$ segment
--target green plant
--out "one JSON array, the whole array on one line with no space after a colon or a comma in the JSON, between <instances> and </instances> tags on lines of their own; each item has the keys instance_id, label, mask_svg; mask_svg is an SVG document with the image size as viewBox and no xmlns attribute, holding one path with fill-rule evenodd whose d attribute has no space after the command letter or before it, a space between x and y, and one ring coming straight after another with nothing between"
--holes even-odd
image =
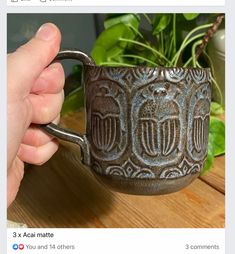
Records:
<instances>
[{"instance_id":1,"label":"green plant","mask_svg":"<svg viewBox=\"0 0 235 254\"><path fill-rule=\"evenodd\" d=\"M221 116L224 112L224 111L221 105L215 102L211 102L211 107L210 126L209 130L208 151L206 163L205 162L204 168L201 174L205 174L211 167L213 165L214 157L221 155L225 153L225 126L224 121L223 121L218 117Z\"/></svg>"},{"instance_id":2,"label":"green plant","mask_svg":"<svg viewBox=\"0 0 235 254\"><path fill-rule=\"evenodd\" d=\"M61 113L62 116L74 111L78 110L79 108L83 107L84 101L84 90L82 84L82 67L79 65L75 65L71 74L66 78L65 85L65 94L66 96L63 105ZM69 87L70 88L67 92L66 89ZM72 82L75 85L71 85ZM74 89L72 88L75 87Z\"/></svg>"},{"instance_id":3,"label":"green plant","mask_svg":"<svg viewBox=\"0 0 235 254\"><path fill-rule=\"evenodd\" d=\"M217 29L222 20L216 20L216 15L210 14L205 23L198 25L197 18L201 15L196 13L186 13L184 14L157 14L150 16L146 14L139 15L137 14L116 14L108 15L104 23L105 30L98 37L94 44L91 54L97 65L130 66L145 65L149 66L182 67L186 67L190 66L197 67L208 66L208 63L205 63L205 58L214 72L213 67L209 57L203 49L206 43ZM141 27L141 23L143 23L143 19L147 20L148 24L147 26L148 30L146 33ZM222 102L222 95L215 79L213 77L213 83L215 87L219 92ZM199 46L203 46L202 51L204 58L199 59ZM203 18L208 17L204 15Z\"/></svg>"}]
</instances>

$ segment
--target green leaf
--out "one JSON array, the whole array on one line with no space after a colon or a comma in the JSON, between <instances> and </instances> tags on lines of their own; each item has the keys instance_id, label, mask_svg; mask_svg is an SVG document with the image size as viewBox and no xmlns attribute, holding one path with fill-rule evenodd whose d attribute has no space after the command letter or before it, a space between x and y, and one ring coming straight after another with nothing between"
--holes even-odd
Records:
<instances>
[{"instance_id":1,"label":"green leaf","mask_svg":"<svg viewBox=\"0 0 235 254\"><path fill-rule=\"evenodd\" d=\"M106 62L108 57L107 52L104 46L103 45L99 45L96 41L95 44L91 52L91 55L96 64L99 65L103 63L104 62ZM122 53L122 50L121 51Z\"/></svg>"},{"instance_id":2,"label":"green leaf","mask_svg":"<svg viewBox=\"0 0 235 254\"><path fill-rule=\"evenodd\" d=\"M186 20L192 20L199 16L199 13L184 13L183 16L184 16Z\"/></svg>"},{"instance_id":3,"label":"green leaf","mask_svg":"<svg viewBox=\"0 0 235 254\"><path fill-rule=\"evenodd\" d=\"M72 69L72 74L76 74L78 78L78 80L81 80L82 73L82 69L83 69L81 65L77 64L78 65L74 65Z\"/></svg>"},{"instance_id":4,"label":"green leaf","mask_svg":"<svg viewBox=\"0 0 235 254\"><path fill-rule=\"evenodd\" d=\"M153 20L153 25L152 23L153 30L152 34L155 35L159 34L161 32L166 29L169 24L170 24L171 18L172 17L171 14L156 14Z\"/></svg>"},{"instance_id":5,"label":"green leaf","mask_svg":"<svg viewBox=\"0 0 235 254\"><path fill-rule=\"evenodd\" d=\"M215 117L211 117L210 119L209 136L209 147L212 146L213 148L214 157L215 156L217 156L221 155L225 153L225 125L223 121Z\"/></svg>"},{"instance_id":6,"label":"green leaf","mask_svg":"<svg viewBox=\"0 0 235 254\"><path fill-rule=\"evenodd\" d=\"M211 113L210 111L211 115L217 116L215 115L220 115L224 113L224 109L223 109L222 105L216 102L211 102Z\"/></svg>"},{"instance_id":7,"label":"green leaf","mask_svg":"<svg viewBox=\"0 0 235 254\"><path fill-rule=\"evenodd\" d=\"M118 15L113 15L110 17L109 15L108 18L104 21L104 25L105 29L107 29L114 25L118 24L123 23L127 25L135 28L138 29L140 21L140 19L138 15L136 14L120 14Z\"/></svg>"},{"instance_id":8,"label":"green leaf","mask_svg":"<svg viewBox=\"0 0 235 254\"><path fill-rule=\"evenodd\" d=\"M214 155L212 150L210 149L208 149L208 153L207 156L203 169L200 174L200 175L204 175L205 173L209 171L213 164L214 159Z\"/></svg>"},{"instance_id":9,"label":"green leaf","mask_svg":"<svg viewBox=\"0 0 235 254\"><path fill-rule=\"evenodd\" d=\"M83 107L84 103L84 90L81 86L75 90L67 96L66 97L64 101L61 113L62 116L70 112L75 111L82 107Z\"/></svg>"},{"instance_id":10,"label":"green leaf","mask_svg":"<svg viewBox=\"0 0 235 254\"><path fill-rule=\"evenodd\" d=\"M134 39L136 35L132 29L126 25L122 23L120 23L112 26L101 33L97 39L93 47L91 54L92 57L95 61L97 65L102 65L103 62L107 62L111 61L116 57L122 53L124 51L128 44L127 42L120 42L119 39L121 38L130 39Z\"/></svg>"},{"instance_id":11,"label":"green leaf","mask_svg":"<svg viewBox=\"0 0 235 254\"><path fill-rule=\"evenodd\" d=\"M208 152L206 162L205 161L204 167L201 173L201 175L205 174L208 170L209 171L213 163L214 157L217 156L221 155L225 153L225 125L223 121L215 117L210 117L209 137L208 144Z\"/></svg>"}]
</instances>

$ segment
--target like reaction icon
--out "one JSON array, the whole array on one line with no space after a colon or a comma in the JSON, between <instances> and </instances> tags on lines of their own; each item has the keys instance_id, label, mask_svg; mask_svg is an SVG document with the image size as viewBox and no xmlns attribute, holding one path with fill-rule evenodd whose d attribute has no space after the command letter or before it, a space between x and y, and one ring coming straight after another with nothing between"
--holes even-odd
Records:
<instances>
[{"instance_id":1,"label":"like reaction icon","mask_svg":"<svg viewBox=\"0 0 235 254\"><path fill-rule=\"evenodd\" d=\"M15 250L19 249L18 248L18 244L13 244L12 248Z\"/></svg>"}]
</instances>

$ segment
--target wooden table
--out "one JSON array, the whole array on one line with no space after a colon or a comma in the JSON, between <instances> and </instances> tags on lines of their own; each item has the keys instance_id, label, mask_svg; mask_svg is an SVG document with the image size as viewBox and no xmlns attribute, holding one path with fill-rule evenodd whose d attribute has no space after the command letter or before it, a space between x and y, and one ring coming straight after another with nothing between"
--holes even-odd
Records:
<instances>
[{"instance_id":1,"label":"wooden table","mask_svg":"<svg viewBox=\"0 0 235 254\"><path fill-rule=\"evenodd\" d=\"M213 227L220 228L224 227L224 200L225 196L224 177L224 156L215 158L213 169L204 176L199 178L186 188L176 193L159 196L136 196L112 192L97 182L86 167L81 164L79 157L79 148L73 145L62 143L59 150L50 161L41 166L32 166L26 169L25 177L23 181L18 195L15 201L8 210L8 219L26 224L30 227L71 227L124 228L154 227L157 228L174 228ZM75 130L84 131L84 123L83 111L67 116L62 119L62 124L68 125Z\"/></svg>"}]
</instances>

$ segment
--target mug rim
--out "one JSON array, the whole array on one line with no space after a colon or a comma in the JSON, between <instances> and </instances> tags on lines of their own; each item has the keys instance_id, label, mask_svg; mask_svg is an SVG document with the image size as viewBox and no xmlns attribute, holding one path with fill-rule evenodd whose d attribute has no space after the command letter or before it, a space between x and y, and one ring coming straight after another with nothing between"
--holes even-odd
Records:
<instances>
[{"instance_id":1,"label":"mug rim","mask_svg":"<svg viewBox=\"0 0 235 254\"><path fill-rule=\"evenodd\" d=\"M170 67L158 66L154 67L146 66L121 66L123 65L117 66L106 66L83 64L84 67L98 68L101 69L130 69L128 70L135 69L143 69L160 70L185 70L183 71L190 70L200 70L206 72L211 72L211 68L209 67L202 68L200 67Z\"/></svg>"}]
</instances>

